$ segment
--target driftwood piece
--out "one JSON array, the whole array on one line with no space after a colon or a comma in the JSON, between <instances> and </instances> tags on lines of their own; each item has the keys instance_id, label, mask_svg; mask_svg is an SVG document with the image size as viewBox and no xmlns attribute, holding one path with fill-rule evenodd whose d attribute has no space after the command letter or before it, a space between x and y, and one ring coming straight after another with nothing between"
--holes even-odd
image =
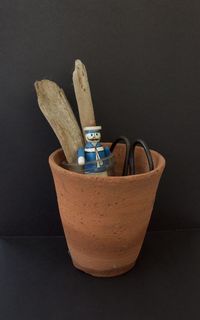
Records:
<instances>
[{"instance_id":1,"label":"driftwood piece","mask_svg":"<svg viewBox=\"0 0 200 320\"><path fill-rule=\"evenodd\" d=\"M78 106L80 120L82 128L89 126L95 126L96 124L93 106L88 78L86 69L84 65L80 60L76 60L75 63L75 68L73 74L73 81L76 98Z\"/></svg>"},{"instance_id":2,"label":"driftwood piece","mask_svg":"<svg viewBox=\"0 0 200 320\"><path fill-rule=\"evenodd\" d=\"M76 161L77 155L77 149L83 146L83 139L82 134L73 112L63 90L55 83L51 81L47 80L41 80L34 83L37 95L39 107L54 131L61 145L65 155L68 162L69 163Z\"/></svg>"}]
</instances>

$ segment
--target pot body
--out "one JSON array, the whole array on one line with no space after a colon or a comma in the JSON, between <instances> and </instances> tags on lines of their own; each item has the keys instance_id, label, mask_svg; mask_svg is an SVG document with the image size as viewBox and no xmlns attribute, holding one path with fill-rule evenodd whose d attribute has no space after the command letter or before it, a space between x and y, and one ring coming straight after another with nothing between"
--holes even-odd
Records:
<instances>
[{"instance_id":1,"label":"pot body","mask_svg":"<svg viewBox=\"0 0 200 320\"><path fill-rule=\"evenodd\" d=\"M81 174L64 169L60 165L64 158L64 155L61 149L57 150L49 156L49 161L53 176L56 190L58 204L62 223L67 243L74 266L94 276L115 276L126 272L132 268L139 254L145 235L148 226L152 211L159 181L165 166L165 160L159 153L152 151L155 169L149 173L146 160L142 149L138 147L136 151L136 166L137 174L125 177L119 176L113 176L109 177ZM120 144L115 148L116 170L116 174L121 174L125 149L124 145Z\"/></svg>"}]
</instances>

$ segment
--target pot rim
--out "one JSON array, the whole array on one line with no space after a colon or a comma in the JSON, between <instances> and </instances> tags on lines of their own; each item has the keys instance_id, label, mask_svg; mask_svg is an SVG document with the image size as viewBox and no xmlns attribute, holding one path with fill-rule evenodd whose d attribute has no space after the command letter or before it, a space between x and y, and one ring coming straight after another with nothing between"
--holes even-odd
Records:
<instances>
[{"instance_id":1,"label":"pot rim","mask_svg":"<svg viewBox=\"0 0 200 320\"><path fill-rule=\"evenodd\" d=\"M154 175L155 175L164 170L166 163L166 161L164 157L158 152L154 150L150 149L150 150L155 157L156 157L158 162L156 167L152 170L144 173L134 174L135 175L119 176L101 176L89 174L84 174L68 170L64 168L57 163L55 159L57 155L61 152L63 152L62 148L59 148L52 152L49 157L49 161L50 167L66 176L70 176L76 178L74 177L81 179L93 179L96 181L102 181L102 182L106 180L108 183L113 182L122 182L136 180L147 179Z\"/></svg>"}]
</instances>

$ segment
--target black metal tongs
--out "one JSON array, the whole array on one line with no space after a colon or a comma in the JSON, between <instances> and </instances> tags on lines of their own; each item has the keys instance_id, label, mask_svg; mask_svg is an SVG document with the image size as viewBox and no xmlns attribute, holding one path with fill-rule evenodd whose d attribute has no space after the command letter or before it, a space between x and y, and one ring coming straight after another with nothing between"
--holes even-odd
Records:
<instances>
[{"instance_id":1,"label":"black metal tongs","mask_svg":"<svg viewBox=\"0 0 200 320\"><path fill-rule=\"evenodd\" d=\"M136 173L135 170L135 156L134 158L135 153L135 149L137 145L141 146L143 149L146 155L149 167L149 171L153 170L154 169L154 165L152 157L150 150L147 145L143 140L139 139L137 139L132 145L128 138L124 136L121 136L113 142L111 146L110 151L113 152L117 144L121 142L124 142L126 146L126 151L123 169L123 173L122 174L123 176L132 175Z\"/></svg>"}]
</instances>

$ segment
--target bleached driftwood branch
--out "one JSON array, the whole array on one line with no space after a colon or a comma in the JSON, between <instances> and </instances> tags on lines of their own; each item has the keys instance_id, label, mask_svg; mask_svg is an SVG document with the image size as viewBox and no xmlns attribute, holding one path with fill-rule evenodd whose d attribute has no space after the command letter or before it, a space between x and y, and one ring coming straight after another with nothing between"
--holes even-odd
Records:
<instances>
[{"instance_id":1,"label":"bleached driftwood branch","mask_svg":"<svg viewBox=\"0 0 200 320\"><path fill-rule=\"evenodd\" d=\"M83 146L83 139L82 134L73 112L63 90L54 82L47 80L41 80L34 83L37 95L39 107L51 126L55 133L61 145L67 160L70 163L76 161L77 155L77 149Z\"/></svg>"},{"instance_id":2,"label":"bleached driftwood branch","mask_svg":"<svg viewBox=\"0 0 200 320\"><path fill-rule=\"evenodd\" d=\"M93 106L88 78L86 69L84 65L80 60L76 60L75 63L75 68L73 74L73 81L76 98L78 106L80 120L82 128L82 129L87 126L95 126L96 124Z\"/></svg>"}]
</instances>

